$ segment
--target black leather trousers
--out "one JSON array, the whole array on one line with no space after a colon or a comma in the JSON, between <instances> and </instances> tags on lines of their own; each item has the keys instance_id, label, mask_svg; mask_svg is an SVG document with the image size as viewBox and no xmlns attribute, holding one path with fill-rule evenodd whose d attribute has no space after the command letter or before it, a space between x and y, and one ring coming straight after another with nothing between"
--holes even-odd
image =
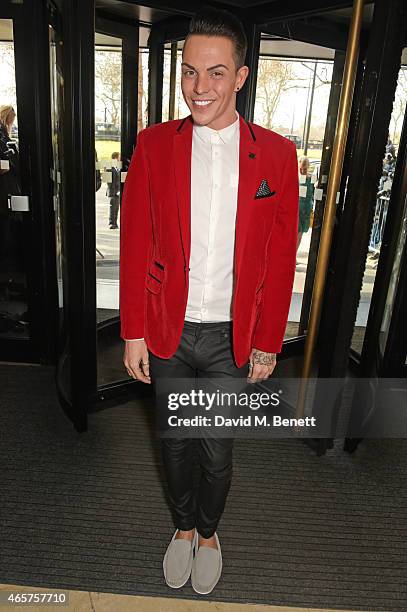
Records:
<instances>
[{"instance_id":1,"label":"black leather trousers","mask_svg":"<svg viewBox=\"0 0 407 612\"><path fill-rule=\"evenodd\" d=\"M232 466L233 438L191 438L187 439L161 438L161 445L165 472L167 479L170 504L176 528L189 531L195 527L204 538L210 538L215 532L224 509L232 478ZM232 349L232 322L208 323L197 323L185 321L180 343L176 352L170 359L159 358L149 351L150 373L153 385L157 377L196 378L248 377L249 364L239 368L234 363ZM193 446L196 442L198 446L198 453L201 475L196 497L193 488Z\"/></svg>"}]
</instances>

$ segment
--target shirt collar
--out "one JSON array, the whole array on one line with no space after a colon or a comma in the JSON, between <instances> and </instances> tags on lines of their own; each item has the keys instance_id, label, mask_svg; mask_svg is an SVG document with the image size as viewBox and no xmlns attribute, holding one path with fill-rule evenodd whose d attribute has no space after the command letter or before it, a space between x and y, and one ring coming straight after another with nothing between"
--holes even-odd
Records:
<instances>
[{"instance_id":1,"label":"shirt collar","mask_svg":"<svg viewBox=\"0 0 407 612\"><path fill-rule=\"evenodd\" d=\"M231 124L220 130L216 130L207 126L197 125L199 124L194 124L193 128L196 135L198 135L204 142L219 143L219 144L224 143L230 142L235 135L239 127L239 121L240 117L237 111L235 111L236 115L236 120Z\"/></svg>"}]
</instances>

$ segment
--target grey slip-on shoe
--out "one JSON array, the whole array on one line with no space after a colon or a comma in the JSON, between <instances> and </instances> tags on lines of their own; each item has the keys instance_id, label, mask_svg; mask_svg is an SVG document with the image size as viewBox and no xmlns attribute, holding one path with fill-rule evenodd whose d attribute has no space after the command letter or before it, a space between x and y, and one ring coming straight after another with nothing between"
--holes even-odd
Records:
<instances>
[{"instance_id":1,"label":"grey slip-on shoe","mask_svg":"<svg viewBox=\"0 0 407 612\"><path fill-rule=\"evenodd\" d=\"M219 549L215 549L207 546L200 546L198 549L198 538L196 539L195 550L195 554L192 566L191 579L191 583L194 590L200 594L207 594L211 592L219 580L222 570L222 557L219 539L215 532L215 538Z\"/></svg>"},{"instance_id":2,"label":"grey slip-on shoe","mask_svg":"<svg viewBox=\"0 0 407 612\"><path fill-rule=\"evenodd\" d=\"M178 531L177 528L167 549L163 561L163 567L165 580L168 586L172 588L181 588L188 580L191 573L194 549L196 540L198 535L196 530L192 541L175 537Z\"/></svg>"}]
</instances>

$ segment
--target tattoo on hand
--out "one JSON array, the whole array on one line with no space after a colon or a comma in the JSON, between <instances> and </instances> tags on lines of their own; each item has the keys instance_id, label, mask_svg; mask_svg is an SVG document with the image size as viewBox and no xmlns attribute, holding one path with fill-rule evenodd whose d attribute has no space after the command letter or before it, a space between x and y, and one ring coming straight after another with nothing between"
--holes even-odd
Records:
<instances>
[{"instance_id":1,"label":"tattoo on hand","mask_svg":"<svg viewBox=\"0 0 407 612\"><path fill-rule=\"evenodd\" d=\"M274 353L268 353L255 349L254 348L252 357L253 365L257 364L262 365L271 366L276 364L276 354Z\"/></svg>"}]
</instances>

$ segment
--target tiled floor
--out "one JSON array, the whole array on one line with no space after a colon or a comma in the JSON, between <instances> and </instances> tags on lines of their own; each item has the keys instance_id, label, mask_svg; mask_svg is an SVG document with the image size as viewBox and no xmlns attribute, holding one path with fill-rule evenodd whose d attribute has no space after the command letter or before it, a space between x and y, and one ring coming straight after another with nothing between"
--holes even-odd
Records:
<instances>
[{"instance_id":1,"label":"tiled floor","mask_svg":"<svg viewBox=\"0 0 407 612\"><path fill-rule=\"evenodd\" d=\"M243 604L201 601L203 602L174 598L148 597L121 595L97 592L75 591L69 591L69 606L53 606L49 604L45 606L35 605L36 610L44 608L49 612L65 610L76 612L125 612L129 611L146 612L280 612L338 612L331 609L322 609ZM62 592L57 590L23 586L1 584L0 591L11 591L15 593L55 593ZM0 610L12 610L13 606L4 606L0 604ZM25 605L24 608L34 609L34 606ZM352 612L342 610L339 612Z\"/></svg>"}]
</instances>

